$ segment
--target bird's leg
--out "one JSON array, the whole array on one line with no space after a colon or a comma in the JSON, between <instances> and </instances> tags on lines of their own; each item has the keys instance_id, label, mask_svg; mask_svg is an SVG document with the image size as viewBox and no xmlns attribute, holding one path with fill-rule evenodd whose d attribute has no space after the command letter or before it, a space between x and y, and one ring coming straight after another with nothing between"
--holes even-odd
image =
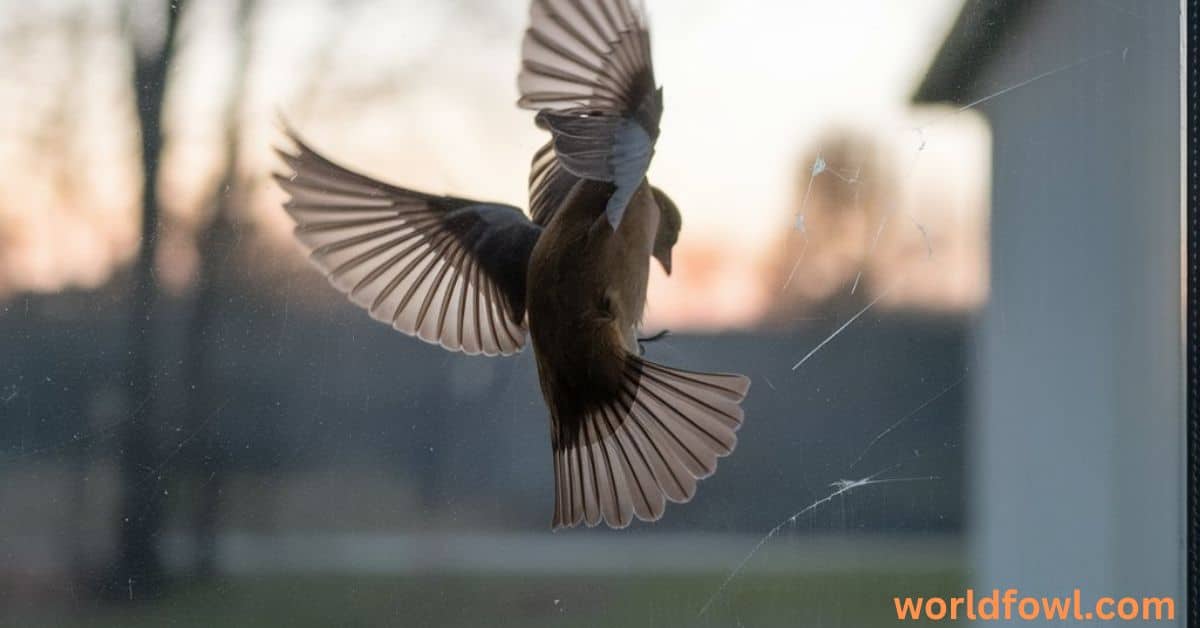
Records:
<instances>
[{"instance_id":1,"label":"bird's leg","mask_svg":"<svg viewBox=\"0 0 1200 628\"><path fill-rule=\"evenodd\" d=\"M639 342L649 343L650 342L654 342L663 339L671 333L669 329L664 329L650 336L644 337L639 337Z\"/></svg>"},{"instance_id":2,"label":"bird's leg","mask_svg":"<svg viewBox=\"0 0 1200 628\"><path fill-rule=\"evenodd\" d=\"M646 337L639 337L638 340L639 351L640 355L644 355L645 353L644 343L654 342L662 339L669 335L670 331L667 329L663 329L657 333Z\"/></svg>"}]
</instances>

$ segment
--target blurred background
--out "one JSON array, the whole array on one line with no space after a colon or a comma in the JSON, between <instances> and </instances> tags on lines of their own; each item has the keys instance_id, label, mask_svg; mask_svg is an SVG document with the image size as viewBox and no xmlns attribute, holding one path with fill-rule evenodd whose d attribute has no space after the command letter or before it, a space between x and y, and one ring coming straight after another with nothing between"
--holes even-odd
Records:
<instances>
[{"instance_id":1,"label":"blurred background","mask_svg":"<svg viewBox=\"0 0 1200 628\"><path fill-rule=\"evenodd\" d=\"M553 497L547 424L531 357L469 359L392 332L351 305L306 264L271 178L283 117L323 153L351 168L415 189L525 205L529 159L545 138L513 103L527 3L483 0L121 0L29 3L0 0L0 377L0 625L24 626L795 625L864 626L894 623L892 595L951 595L976 582L1069 593L1071 585L1172 587L1177 578L1181 522L1179 336L1179 48L1177 7L1120 0L759 2L655 0L648 3L667 114L651 177L678 202L685 220L671 278L653 268L647 329L674 332L648 348L652 359L689 368L747 373L754 381L738 448L690 504L670 508L662 521L629 529L548 531Z\"/></svg>"}]
</instances>

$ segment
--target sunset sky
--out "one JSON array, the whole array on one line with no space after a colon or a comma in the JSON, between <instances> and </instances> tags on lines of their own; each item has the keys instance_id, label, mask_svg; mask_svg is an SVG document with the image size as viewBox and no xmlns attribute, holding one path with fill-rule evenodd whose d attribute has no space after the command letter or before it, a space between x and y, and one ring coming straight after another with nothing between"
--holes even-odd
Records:
<instances>
[{"instance_id":1,"label":"sunset sky","mask_svg":"<svg viewBox=\"0 0 1200 628\"><path fill-rule=\"evenodd\" d=\"M795 225L819 143L831 128L845 128L870 137L878 148L879 172L864 171L861 163L828 163L819 176L888 181L886 236L858 264L872 270L874 292L902 273L905 287L888 296L888 303L937 308L974 307L984 295L988 133L974 112L949 115L942 109L912 110L907 99L961 5L961 0L890 2L648 0L659 80L664 86L666 111L651 178L673 196L685 215L674 277L653 279L650 316L655 324L714 328L752 323L783 287L766 275ZM247 175L257 183L248 217L285 250L300 256L287 240L289 224L266 174L278 165L268 149L281 139L274 120L280 111L317 147L347 166L413 188L524 205L530 155L545 140L529 113L515 108L519 44L527 13L526 2L262 1L253 24L241 154ZM128 89L129 59L116 2L59 2L0 5L0 61L6 68L0 88L0 293L96 286L129 260L136 242L137 142ZM193 2L186 15L168 104L162 198L171 226L195 224L222 165L222 114L231 83L232 0ZM165 281L184 285L195 262L187 230L163 234ZM147 9L137 19L150 33L161 16ZM879 225L859 226L867 241Z\"/></svg>"}]
</instances>

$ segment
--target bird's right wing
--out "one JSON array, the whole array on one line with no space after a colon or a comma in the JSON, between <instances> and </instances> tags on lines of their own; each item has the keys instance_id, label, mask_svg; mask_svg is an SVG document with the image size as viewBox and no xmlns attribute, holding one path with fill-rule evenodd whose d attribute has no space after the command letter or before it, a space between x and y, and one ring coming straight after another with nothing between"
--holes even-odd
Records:
<instances>
[{"instance_id":1,"label":"bird's right wing","mask_svg":"<svg viewBox=\"0 0 1200 628\"><path fill-rule=\"evenodd\" d=\"M578 0L532 0L529 26L522 46L522 69L517 81L521 93L520 106L538 111L537 124L551 132L553 140L535 154L530 182L531 212L536 223L546 225L560 202L580 178L613 182L617 189L606 210L615 229L630 198L644 178L652 156L662 112L662 95L655 82L648 29L643 15L626 0L601 0L585 3Z\"/></svg>"},{"instance_id":2,"label":"bird's right wing","mask_svg":"<svg viewBox=\"0 0 1200 628\"><path fill-rule=\"evenodd\" d=\"M295 237L310 250L310 260L326 275L332 285L370 313L373 318L390 324L397 330L451 350L469 354L508 355L519 351L526 342L525 311L526 274L529 257L542 229L529 221L517 207L451 197L430 195L380 182L346 169L319 155L289 130L298 153L278 152L293 172L275 178L291 197L284 207L296 222Z\"/></svg>"},{"instance_id":3,"label":"bird's right wing","mask_svg":"<svg viewBox=\"0 0 1200 628\"><path fill-rule=\"evenodd\" d=\"M521 96L518 105L526 109L564 113L595 113L645 117L641 120L650 132L657 127L657 116L661 114L661 103L657 101L649 32L643 15L632 7L629 0L532 0L529 25L522 46L522 68L517 81Z\"/></svg>"}]
</instances>

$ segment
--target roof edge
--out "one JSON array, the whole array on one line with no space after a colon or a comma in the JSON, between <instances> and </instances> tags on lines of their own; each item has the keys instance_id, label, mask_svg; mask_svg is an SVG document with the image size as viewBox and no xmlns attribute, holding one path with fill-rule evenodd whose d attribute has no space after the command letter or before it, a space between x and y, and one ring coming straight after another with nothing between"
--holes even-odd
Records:
<instances>
[{"instance_id":1,"label":"roof edge","mask_svg":"<svg viewBox=\"0 0 1200 628\"><path fill-rule=\"evenodd\" d=\"M932 60L923 79L911 97L913 103L934 103L947 102L961 105L969 101L970 91L977 81L984 68L988 66L1000 51L1001 45L1027 18L1037 4L1034 0L966 0L946 38Z\"/></svg>"}]
</instances>

